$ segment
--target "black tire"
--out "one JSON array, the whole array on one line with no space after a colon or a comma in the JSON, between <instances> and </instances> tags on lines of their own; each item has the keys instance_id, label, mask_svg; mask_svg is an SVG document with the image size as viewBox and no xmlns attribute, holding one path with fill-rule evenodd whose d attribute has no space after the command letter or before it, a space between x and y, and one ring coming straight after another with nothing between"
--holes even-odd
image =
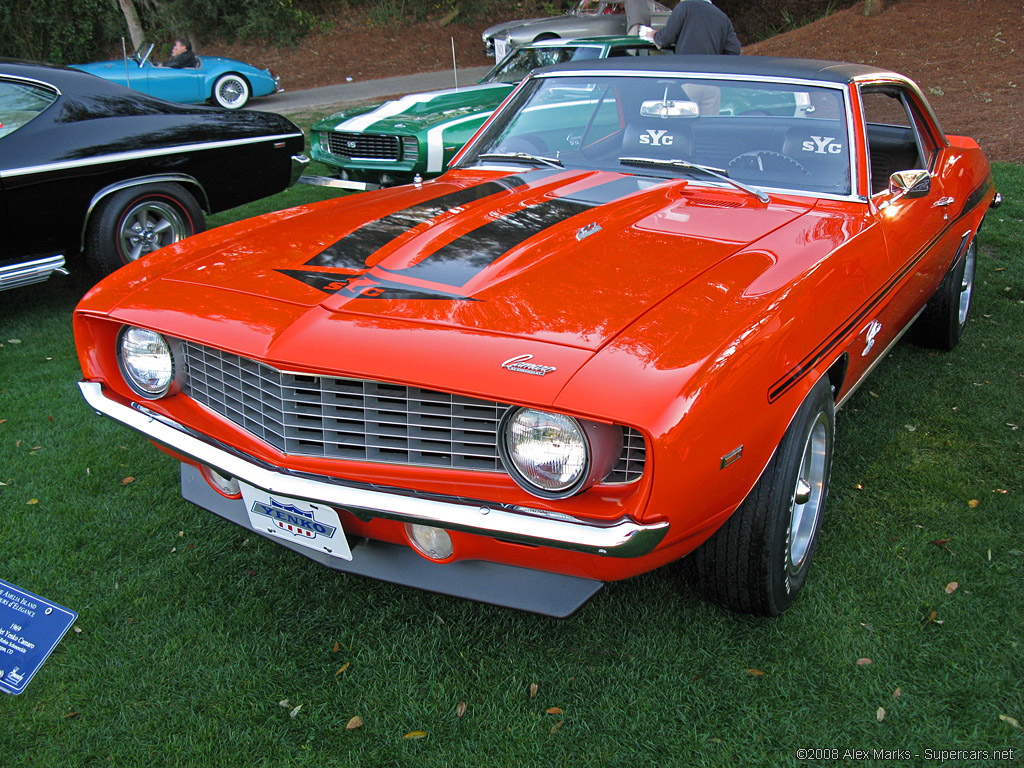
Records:
<instances>
[{"instance_id":1,"label":"black tire","mask_svg":"<svg viewBox=\"0 0 1024 768\"><path fill-rule=\"evenodd\" d=\"M749 495L716 533L683 561L683 572L692 585L707 599L738 612L775 617L787 609L804 585L816 545L829 485L835 430L835 407L829 380L824 376L806 397L763 473Z\"/></svg>"},{"instance_id":2,"label":"black tire","mask_svg":"<svg viewBox=\"0 0 1024 768\"><path fill-rule=\"evenodd\" d=\"M972 301L977 257L976 237L970 243L956 263L951 267L931 298L923 312L914 325L911 336L915 342L923 346L944 350L952 350L958 345L965 331Z\"/></svg>"},{"instance_id":3,"label":"black tire","mask_svg":"<svg viewBox=\"0 0 1024 768\"><path fill-rule=\"evenodd\" d=\"M177 184L165 183L126 188L105 198L90 219L86 241L86 259L90 266L101 275L109 274L122 266L162 247L181 240L205 229L204 216L197 202L185 188Z\"/></svg>"},{"instance_id":4,"label":"black tire","mask_svg":"<svg viewBox=\"0 0 1024 768\"><path fill-rule=\"evenodd\" d=\"M243 108L251 96L251 89L246 79L240 75L233 73L228 73L220 77L215 81L211 95L211 99L216 105L233 110Z\"/></svg>"}]
</instances>

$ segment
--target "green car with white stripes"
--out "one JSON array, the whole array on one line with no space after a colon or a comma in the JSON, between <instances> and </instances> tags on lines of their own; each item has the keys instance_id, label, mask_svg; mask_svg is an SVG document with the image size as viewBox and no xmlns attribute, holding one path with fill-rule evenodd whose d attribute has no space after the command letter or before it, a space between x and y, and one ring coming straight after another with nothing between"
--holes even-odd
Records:
<instances>
[{"instance_id":1,"label":"green car with white stripes","mask_svg":"<svg viewBox=\"0 0 1024 768\"><path fill-rule=\"evenodd\" d=\"M616 36L541 41L514 49L474 86L415 94L382 103L350 108L325 117L311 127L310 136L313 158L336 169L337 183L331 186L365 189L404 183L439 175L445 171L448 163L519 82L533 69L567 61L656 54L660 52L653 43L635 36Z\"/></svg>"}]
</instances>

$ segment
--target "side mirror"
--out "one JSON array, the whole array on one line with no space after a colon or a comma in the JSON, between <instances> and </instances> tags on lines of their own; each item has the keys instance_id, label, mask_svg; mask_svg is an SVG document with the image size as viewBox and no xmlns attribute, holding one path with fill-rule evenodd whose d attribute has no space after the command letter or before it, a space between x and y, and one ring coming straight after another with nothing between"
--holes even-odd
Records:
<instances>
[{"instance_id":1,"label":"side mirror","mask_svg":"<svg viewBox=\"0 0 1024 768\"><path fill-rule=\"evenodd\" d=\"M911 199L925 197L930 191L930 185L931 177L928 171L916 169L895 172L889 178L889 192L895 196Z\"/></svg>"}]
</instances>

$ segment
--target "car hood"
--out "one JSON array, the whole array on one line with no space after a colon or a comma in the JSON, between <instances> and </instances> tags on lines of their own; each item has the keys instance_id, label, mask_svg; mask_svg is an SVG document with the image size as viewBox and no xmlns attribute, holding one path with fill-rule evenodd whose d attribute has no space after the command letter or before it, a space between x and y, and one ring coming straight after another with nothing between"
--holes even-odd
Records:
<instances>
[{"instance_id":1,"label":"car hood","mask_svg":"<svg viewBox=\"0 0 1024 768\"><path fill-rule=\"evenodd\" d=\"M521 26L533 24L539 22L561 19L563 17L533 17L535 18L520 19L502 23L487 28L483 34L484 39L496 37L510 30Z\"/></svg>"},{"instance_id":2,"label":"car hood","mask_svg":"<svg viewBox=\"0 0 1024 768\"><path fill-rule=\"evenodd\" d=\"M493 83L462 88L414 94L369 108L356 108L337 113L316 123L314 129L323 131L360 132L365 131L407 134L423 130L438 124L481 112L489 113L507 96L514 86L502 83Z\"/></svg>"},{"instance_id":3,"label":"car hood","mask_svg":"<svg viewBox=\"0 0 1024 768\"><path fill-rule=\"evenodd\" d=\"M117 318L307 369L323 357L324 350L345 350L346 370L372 376L382 361L429 354L446 356L448 367L459 367L486 348L487 359L544 349L567 373L670 294L757 239L808 211L809 201L777 199L767 206L743 192L616 173L551 169L510 174L456 171L432 182L388 189L271 214L235 225L227 239L211 231L175 246L191 257L124 298L111 314Z\"/></svg>"}]
</instances>

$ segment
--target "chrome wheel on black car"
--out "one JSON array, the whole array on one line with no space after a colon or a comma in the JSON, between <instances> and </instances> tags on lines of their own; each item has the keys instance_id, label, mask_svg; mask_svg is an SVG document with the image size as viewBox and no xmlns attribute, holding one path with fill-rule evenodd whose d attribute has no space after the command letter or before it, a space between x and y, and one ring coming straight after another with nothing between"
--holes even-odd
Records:
<instances>
[{"instance_id":1,"label":"chrome wheel on black car","mask_svg":"<svg viewBox=\"0 0 1024 768\"><path fill-rule=\"evenodd\" d=\"M91 266L100 273L107 274L158 249L181 240L206 228L203 214L193 197L177 183L126 188L104 199L89 224L86 255Z\"/></svg>"}]
</instances>

